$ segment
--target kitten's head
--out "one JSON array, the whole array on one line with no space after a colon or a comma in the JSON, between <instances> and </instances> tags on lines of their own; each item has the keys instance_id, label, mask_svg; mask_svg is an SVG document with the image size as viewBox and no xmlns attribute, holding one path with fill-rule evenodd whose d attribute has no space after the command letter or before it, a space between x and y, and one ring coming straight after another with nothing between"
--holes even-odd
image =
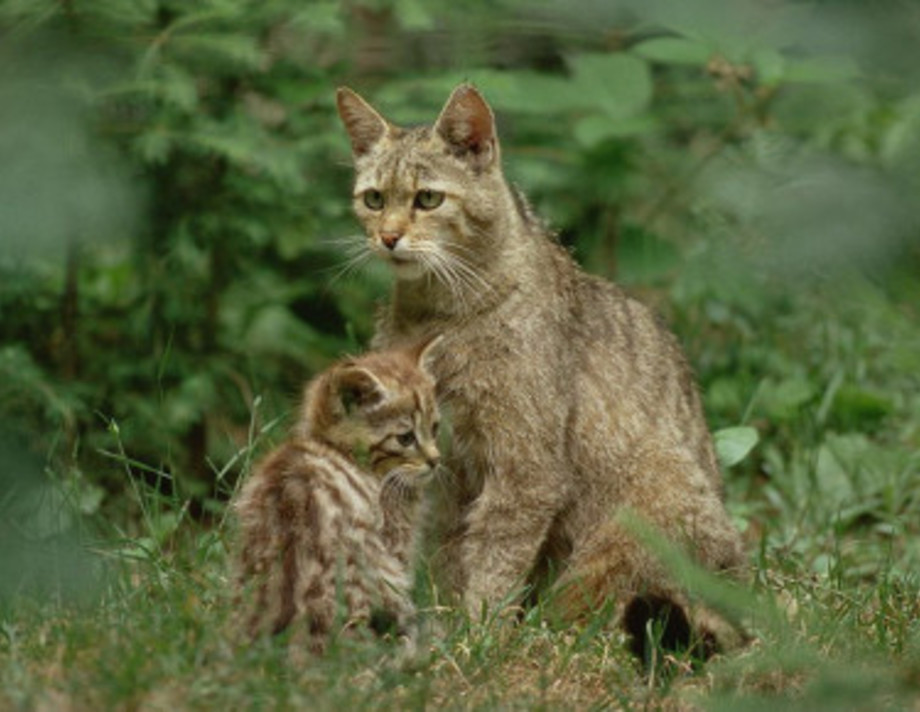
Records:
<instances>
[{"instance_id":1,"label":"kitten's head","mask_svg":"<svg viewBox=\"0 0 920 712\"><path fill-rule=\"evenodd\" d=\"M439 463L437 440L439 414L435 397L435 381L428 368L428 362L441 339L437 338L412 347L375 352L339 362L308 385L303 407L302 434L321 440L366 465L381 478L396 471L409 487L422 483Z\"/></svg>"},{"instance_id":2,"label":"kitten's head","mask_svg":"<svg viewBox=\"0 0 920 712\"><path fill-rule=\"evenodd\" d=\"M452 289L477 286L477 270L489 261L489 245L485 240L491 226L507 209L508 190L501 173L498 143L492 111L480 93L469 84L456 87L433 125L406 129L391 124L351 89L339 88L337 95L338 111L351 140L355 167L354 208L367 233L369 249L392 265L398 279L411 280L432 276Z\"/></svg>"}]
</instances>

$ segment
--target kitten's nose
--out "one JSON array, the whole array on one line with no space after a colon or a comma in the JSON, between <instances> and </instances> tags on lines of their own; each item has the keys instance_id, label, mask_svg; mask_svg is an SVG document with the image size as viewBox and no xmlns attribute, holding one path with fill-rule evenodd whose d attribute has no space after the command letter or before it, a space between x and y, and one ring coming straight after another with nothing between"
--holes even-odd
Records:
<instances>
[{"instance_id":1,"label":"kitten's nose","mask_svg":"<svg viewBox=\"0 0 920 712\"><path fill-rule=\"evenodd\" d=\"M380 234L381 240L386 247L390 250L393 250L403 235L402 231L382 231Z\"/></svg>"}]
</instances>

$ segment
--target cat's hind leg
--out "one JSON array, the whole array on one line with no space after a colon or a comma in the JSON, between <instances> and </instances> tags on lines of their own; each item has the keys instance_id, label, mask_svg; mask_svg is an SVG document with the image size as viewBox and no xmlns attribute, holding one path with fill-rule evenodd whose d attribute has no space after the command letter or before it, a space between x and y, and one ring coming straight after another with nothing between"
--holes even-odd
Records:
<instances>
[{"instance_id":1,"label":"cat's hind leg","mask_svg":"<svg viewBox=\"0 0 920 712\"><path fill-rule=\"evenodd\" d=\"M633 639L633 648L640 653L649 620L660 624L661 641L675 648L697 646L705 658L714 651L735 648L745 639L744 633L717 613L690 598L652 548L642 539L641 527L659 534L670 544L679 546L691 560L712 572L738 573L744 561L740 537L729 519L718 494L693 459L678 450L651 449L634 454L635 471L624 473L633 482L646 481L629 491L618 509L574 548L566 570L555 583L547 599L550 614L565 621L583 619L613 604L617 621Z\"/></svg>"}]
</instances>

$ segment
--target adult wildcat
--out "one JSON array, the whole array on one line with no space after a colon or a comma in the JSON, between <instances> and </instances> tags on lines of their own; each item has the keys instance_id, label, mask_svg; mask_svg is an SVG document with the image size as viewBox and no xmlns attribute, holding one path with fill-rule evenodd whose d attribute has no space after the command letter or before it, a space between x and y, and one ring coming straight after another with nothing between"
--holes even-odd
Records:
<instances>
[{"instance_id":1,"label":"adult wildcat","mask_svg":"<svg viewBox=\"0 0 920 712\"><path fill-rule=\"evenodd\" d=\"M354 208L367 233L367 248L392 265L396 278L392 299L379 319L375 341L380 347L441 332L446 340L433 364L440 399L452 421L454 445L447 464L456 477L440 505L442 548L437 559L471 611L508 599L526 584L551 591L550 601L565 617L576 617L613 599L625 626L634 633L644 630L644 621L662 608L676 609L675 617L689 615L683 596L618 515L633 511L712 570L737 569L743 562L741 542L723 507L721 476L693 377L677 342L648 309L606 281L585 274L547 232L503 175L493 113L477 89L465 84L456 88L433 125L406 129L391 124L349 88L338 89L338 110L351 140L355 169Z\"/></svg>"}]
</instances>

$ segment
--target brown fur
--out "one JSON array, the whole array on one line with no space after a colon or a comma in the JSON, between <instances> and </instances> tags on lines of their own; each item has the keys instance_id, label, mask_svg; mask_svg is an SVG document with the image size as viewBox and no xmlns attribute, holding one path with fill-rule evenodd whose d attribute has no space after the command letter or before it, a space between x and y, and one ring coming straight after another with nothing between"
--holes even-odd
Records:
<instances>
[{"instance_id":1,"label":"brown fur","mask_svg":"<svg viewBox=\"0 0 920 712\"><path fill-rule=\"evenodd\" d=\"M292 639L315 651L322 651L336 627L387 619L400 635L412 635L415 615L410 592L419 491L440 458L434 438L438 420L433 379L424 368L430 351L427 347L370 354L338 363L315 379L307 388L301 418L292 437L260 462L235 504L240 526L238 588L249 599L244 626L249 637L278 633L295 623Z\"/></svg>"},{"instance_id":2,"label":"brown fur","mask_svg":"<svg viewBox=\"0 0 920 712\"><path fill-rule=\"evenodd\" d=\"M470 610L506 599L526 584L551 588L551 598L566 617L574 619L613 598L628 629L631 602L640 597L686 607L682 596L659 565L619 521L618 513L633 510L713 571L739 568L744 560L739 536L723 508L721 477L691 371L675 339L648 309L612 284L582 272L564 249L555 243L503 175L491 108L474 88L464 84L454 91L433 127L395 128L349 89L339 89L338 107L352 142L356 173L354 206L367 231L367 248L392 264L397 279L390 304L380 317L375 342L382 346L435 333L445 334L445 346L433 363L441 402L452 422L454 441L448 464L455 478L440 504L442 547L436 558ZM444 195L435 208L422 207L422 190Z\"/></svg>"}]
</instances>

